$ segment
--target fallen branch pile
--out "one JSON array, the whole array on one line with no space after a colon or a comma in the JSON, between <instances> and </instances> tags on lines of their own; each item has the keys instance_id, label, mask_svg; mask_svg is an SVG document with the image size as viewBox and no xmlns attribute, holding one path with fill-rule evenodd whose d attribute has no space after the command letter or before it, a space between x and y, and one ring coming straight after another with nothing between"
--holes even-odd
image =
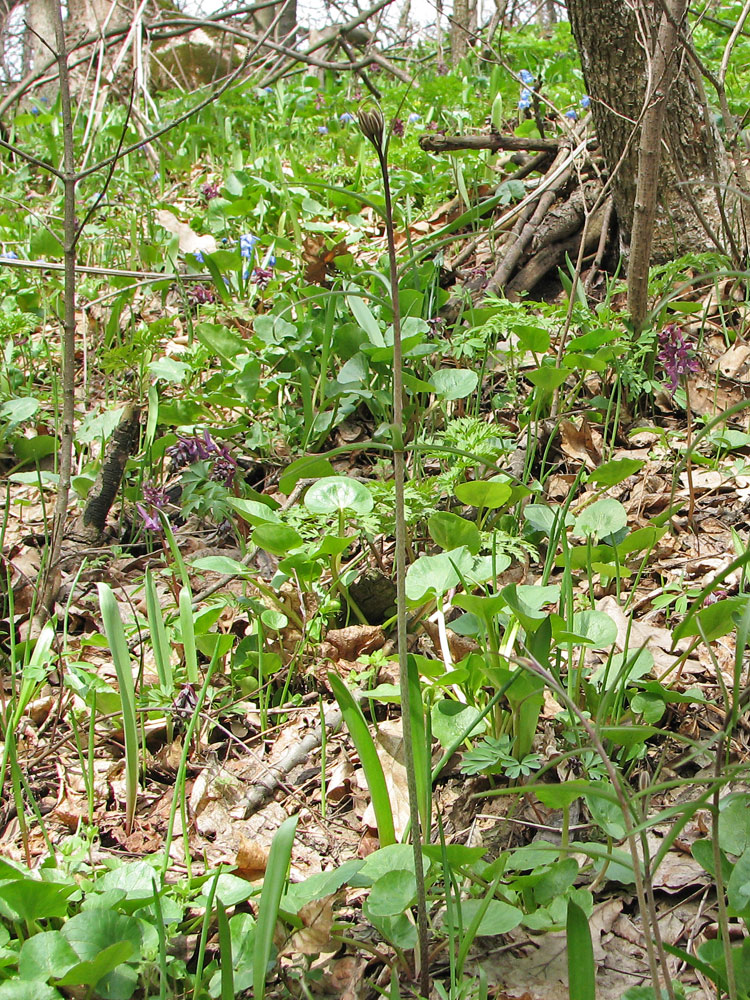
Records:
<instances>
[{"instance_id":1,"label":"fallen branch pile","mask_svg":"<svg viewBox=\"0 0 750 1000\"><path fill-rule=\"evenodd\" d=\"M503 180L525 180L526 193L522 199L495 219L483 234L460 252L446 266L470 290L475 301L501 293L515 301L536 287L550 272L554 273L569 258L587 269L589 282L601 267L607 246L613 213L596 141L585 137L586 120L568 135L555 138L521 138L492 132L486 135L454 136L431 133L420 137L420 147L427 152L440 153L462 150L487 150L512 153L503 166ZM461 307L458 299L449 301L445 309L449 317ZM471 271L461 269L471 257L474 265Z\"/></svg>"}]
</instances>

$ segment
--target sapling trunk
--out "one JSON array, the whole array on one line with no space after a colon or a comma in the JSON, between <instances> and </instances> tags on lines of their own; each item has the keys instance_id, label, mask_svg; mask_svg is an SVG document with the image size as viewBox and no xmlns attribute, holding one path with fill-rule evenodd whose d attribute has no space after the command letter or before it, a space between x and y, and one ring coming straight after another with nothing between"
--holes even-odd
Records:
<instances>
[{"instance_id":1,"label":"sapling trunk","mask_svg":"<svg viewBox=\"0 0 750 1000\"><path fill-rule=\"evenodd\" d=\"M359 111L359 123L364 135L373 145L377 153L384 184L385 215L393 321L393 417L392 434L395 499L395 547L397 602L397 636L402 723L417 897L417 925L419 945L420 988L423 997L429 996L430 981L429 968L429 943L425 885L422 852L422 838L410 706L410 694L408 678L407 625L406 591L405 587L407 540L404 496L405 468L402 353L398 277L387 155L388 142L383 115L379 109Z\"/></svg>"}]
</instances>

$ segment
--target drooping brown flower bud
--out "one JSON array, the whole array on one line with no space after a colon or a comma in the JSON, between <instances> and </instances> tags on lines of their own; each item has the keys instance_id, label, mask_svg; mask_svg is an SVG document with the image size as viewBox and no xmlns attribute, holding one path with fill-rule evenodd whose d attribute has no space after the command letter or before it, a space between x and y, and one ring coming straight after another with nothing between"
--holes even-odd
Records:
<instances>
[{"instance_id":1,"label":"drooping brown flower bud","mask_svg":"<svg viewBox=\"0 0 750 1000\"><path fill-rule=\"evenodd\" d=\"M360 109L357 116L360 128L364 136L369 140L379 149L382 147L385 124L382 112L377 108L370 107L366 109Z\"/></svg>"}]
</instances>

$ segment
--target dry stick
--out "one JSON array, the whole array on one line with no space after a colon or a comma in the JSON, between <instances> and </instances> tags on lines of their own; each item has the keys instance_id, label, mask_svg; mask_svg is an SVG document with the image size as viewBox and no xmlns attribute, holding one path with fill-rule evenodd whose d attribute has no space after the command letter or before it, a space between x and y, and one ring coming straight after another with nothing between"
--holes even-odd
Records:
<instances>
[{"instance_id":1,"label":"dry stick","mask_svg":"<svg viewBox=\"0 0 750 1000\"><path fill-rule=\"evenodd\" d=\"M611 194L605 204L604 212L602 222L602 228L596 253L593 263L585 283L585 289L589 290L597 273L601 271L613 215L614 209L614 201Z\"/></svg>"},{"instance_id":2,"label":"dry stick","mask_svg":"<svg viewBox=\"0 0 750 1000\"><path fill-rule=\"evenodd\" d=\"M463 150L517 151L522 152L530 150L548 153L558 153L561 147L567 143L565 139L548 139L524 138L496 133L485 135L451 136L439 134L426 134L420 137L419 145L426 152L441 152Z\"/></svg>"},{"instance_id":3,"label":"dry stick","mask_svg":"<svg viewBox=\"0 0 750 1000\"><path fill-rule=\"evenodd\" d=\"M429 943L422 845L422 832L416 778L408 673L407 610L405 590L407 539L404 496L405 476L404 422L403 408L404 394L398 275L391 194L387 158L387 139L382 111L359 111L359 123L364 135L373 145L377 153L383 179L392 307L393 343L393 422L392 431L395 503L395 543L397 598L397 637L403 738L415 872L420 975L420 988L425 997L430 995Z\"/></svg>"},{"instance_id":4,"label":"dry stick","mask_svg":"<svg viewBox=\"0 0 750 1000\"><path fill-rule=\"evenodd\" d=\"M688 0L667 0L667 7L674 20L662 15L654 48L650 78L645 97L646 110L643 119L638 156L638 169L632 227L628 282L628 308L636 334L640 332L646 316L648 300L648 282L650 258L657 204L659 169L661 157L661 141L667 107L667 99L676 70L677 31L675 25L681 23L687 10Z\"/></svg>"},{"instance_id":5,"label":"dry stick","mask_svg":"<svg viewBox=\"0 0 750 1000\"><path fill-rule=\"evenodd\" d=\"M75 309L77 227L75 213L75 196L77 179L75 171L73 125L64 23L59 0L46 0L54 22L61 105L63 144L63 168L61 178L63 183L64 199L63 247L64 255L64 302L60 353L62 387L61 428L57 493L51 535L41 587L40 613L51 614L57 589L56 577L62 545L69 495L72 468L75 407Z\"/></svg>"},{"instance_id":6,"label":"dry stick","mask_svg":"<svg viewBox=\"0 0 750 1000\"><path fill-rule=\"evenodd\" d=\"M515 242L507 251L487 286L486 295L496 294L509 279L525 250L531 241L539 225L556 199L559 191L567 182L573 166L569 165L567 169L561 172L554 182L541 196L537 205L530 219L524 225ZM550 169L552 173L569 158L569 148L564 148L559 151Z\"/></svg>"},{"instance_id":7,"label":"dry stick","mask_svg":"<svg viewBox=\"0 0 750 1000\"><path fill-rule=\"evenodd\" d=\"M294 745L277 763L268 765L268 774L254 778L254 786L241 802L244 808L243 818L246 819L261 806L268 797L275 792L286 775L305 761L309 754L322 743L323 733L323 726L319 726ZM333 733L340 727L342 720L342 713L336 706L325 711L324 722L325 729Z\"/></svg>"}]
</instances>

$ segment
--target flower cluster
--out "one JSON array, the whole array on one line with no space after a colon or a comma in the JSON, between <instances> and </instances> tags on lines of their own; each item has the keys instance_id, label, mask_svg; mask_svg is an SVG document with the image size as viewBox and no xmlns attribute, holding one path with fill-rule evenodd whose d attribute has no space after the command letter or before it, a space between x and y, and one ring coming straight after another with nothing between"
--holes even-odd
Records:
<instances>
[{"instance_id":1,"label":"flower cluster","mask_svg":"<svg viewBox=\"0 0 750 1000\"><path fill-rule=\"evenodd\" d=\"M254 254L254 249L259 240L260 239L251 233L241 234L239 242L241 257L251 260Z\"/></svg>"},{"instance_id":2,"label":"flower cluster","mask_svg":"<svg viewBox=\"0 0 750 1000\"><path fill-rule=\"evenodd\" d=\"M210 287L201 283L192 286L188 292L188 298L194 303L199 305L212 303L216 301L216 294Z\"/></svg>"},{"instance_id":3,"label":"flower cluster","mask_svg":"<svg viewBox=\"0 0 750 1000\"><path fill-rule=\"evenodd\" d=\"M166 490L156 487L151 481L144 483L142 492L144 503L148 506L136 502L136 507L141 518L145 529L157 534L163 532L163 526L158 512L166 508L169 502L169 497Z\"/></svg>"},{"instance_id":4,"label":"flower cluster","mask_svg":"<svg viewBox=\"0 0 750 1000\"><path fill-rule=\"evenodd\" d=\"M255 267L252 272L251 277L252 282L261 290L265 289L273 278L273 269L271 265L267 267Z\"/></svg>"},{"instance_id":5,"label":"flower cluster","mask_svg":"<svg viewBox=\"0 0 750 1000\"><path fill-rule=\"evenodd\" d=\"M403 137L405 129L404 123L402 119L398 118L394 118L392 121L392 134L398 137Z\"/></svg>"},{"instance_id":6,"label":"flower cluster","mask_svg":"<svg viewBox=\"0 0 750 1000\"><path fill-rule=\"evenodd\" d=\"M520 98L518 104L518 109L523 111L531 107L533 97L532 86L536 80L533 75L528 69L523 69L519 71L518 76L523 85L520 92Z\"/></svg>"},{"instance_id":7,"label":"flower cluster","mask_svg":"<svg viewBox=\"0 0 750 1000\"><path fill-rule=\"evenodd\" d=\"M658 358L670 380L668 386L672 392L677 388L681 376L698 371L700 366L692 344L685 339L682 329L676 324L669 324L660 331L658 337L659 347Z\"/></svg>"},{"instance_id":8,"label":"flower cluster","mask_svg":"<svg viewBox=\"0 0 750 1000\"><path fill-rule=\"evenodd\" d=\"M219 196L220 190L219 186L209 182L202 185L201 190L201 194L205 201L207 202Z\"/></svg>"},{"instance_id":9,"label":"flower cluster","mask_svg":"<svg viewBox=\"0 0 750 1000\"><path fill-rule=\"evenodd\" d=\"M211 461L212 465L209 477L212 481L222 483L228 487L232 485L237 466L236 460L232 456L227 446L217 444L206 429L201 437L196 435L189 437L180 436L176 444L168 448L166 452L170 458L174 469L179 469L200 461Z\"/></svg>"}]
</instances>

